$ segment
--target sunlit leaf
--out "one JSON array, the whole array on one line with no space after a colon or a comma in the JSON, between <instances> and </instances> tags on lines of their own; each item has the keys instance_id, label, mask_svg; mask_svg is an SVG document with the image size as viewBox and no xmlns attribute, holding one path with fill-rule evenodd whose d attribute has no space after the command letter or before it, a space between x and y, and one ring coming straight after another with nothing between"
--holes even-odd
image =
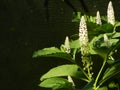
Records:
<instances>
[{"instance_id":1,"label":"sunlit leaf","mask_svg":"<svg viewBox=\"0 0 120 90\"><path fill-rule=\"evenodd\" d=\"M96 17L90 16L89 18L89 22L96 23Z\"/></svg>"},{"instance_id":2,"label":"sunlit leaf","mask_svg":"<svg viewBox=\"0 0 120 90\"><path fill-rule=\"evenodd\" d=\"M118 32L117 32L113 34L112 38L119 38L120 40L120 33Z\"/></svg>"},{"instance_id":3,"label":"sunlit leaf","mask_svg":"<svg viewBox=\"0 0 120 90\"><path fill-rule=\"evenodd\" d=\"M115 28L116 27L120 26L120 22L116 22L115 24Z\"/></svg>"},{"instance_id":4,"label":"sunlit leaf","mask_svg":"<svg viewBox=\"0 0 120 90\"><path fill-rule=\"evenodd\" d=\"M33 55L34 59L36 57L56 57L65 59L69 60L73 62L72 57L68 54L55 47L51 47L49 48L45 48L41 50L36 51Z\"/></svg>"},{"instance_id":5,"label":"sunlit leaf","mask_svg":"<svg viewBox=\"0 0 120 90\"><path fill-rule=\"evenodd\" d=\"M51 48L45 48L41 50L36 51L33 55L33 57L42 56L52 54L61 52L58 48L54 47L49 47Z\"/></svg>"},{"instance_id":6,"label":"sunlit leaf","mask_svg":"<svg viewBox=\"0 0 120 90\"><path fill-rule=\"evenodd\" d=\"M73 64L69 65L62 65L54 68L50 70L45 74L41 77L41 81L48 78L55 77L68 76L74 77L80 79L81 79L85 78L84 74L80 71L78 66Z\"/></svg>"},{"instance_id":7,"label":"sunlit leaf","mask_svg":"<svg viewBox=\"0 0 120 90\"><path fill-rule=\"evenodd\" d=\"M93 54L98 54L104 58L111 52L113 51L119 41L120 40L115 38L116 37L118 37L114 35L116 34L112 33L108 33L107 35L108 37L108 41L109 45L105 43L104 39L104 35L102 34L97 37L97 36L93 38L93 39L90 43L90 53ZM114 37L114 38L113 38L113 37Z\"/></svg>"},{"instance_id":8,"label":"sunlit leaf","mask_svg":"<svg viewBox=\"0 0 120 90\"><path fill-rule=\"evenodd\" d=\"M72 90L72 84L70 82L69 83L67 79L60 78L54 77L56 78L49 78L40 83L39 86L47 88L52 88L54 90L64 88L70 88Z\"/></svg>"}]
</instances>

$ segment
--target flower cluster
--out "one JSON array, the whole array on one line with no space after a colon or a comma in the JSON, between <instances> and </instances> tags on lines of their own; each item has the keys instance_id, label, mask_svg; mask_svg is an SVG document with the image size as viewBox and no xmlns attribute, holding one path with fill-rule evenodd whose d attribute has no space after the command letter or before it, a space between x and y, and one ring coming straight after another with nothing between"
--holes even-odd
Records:
<instances>
[{"instance_id":1,"label":"flower cluster","mask_svg":"<svg viewBox=\"0 0 120 90\"><path fill-rule=\"evenodd\" d=\"M108 23L112 24L113 26L115 23L115 19L113 6L111 0L108 5L107 14Z\"/></svg>"}]
</instances>

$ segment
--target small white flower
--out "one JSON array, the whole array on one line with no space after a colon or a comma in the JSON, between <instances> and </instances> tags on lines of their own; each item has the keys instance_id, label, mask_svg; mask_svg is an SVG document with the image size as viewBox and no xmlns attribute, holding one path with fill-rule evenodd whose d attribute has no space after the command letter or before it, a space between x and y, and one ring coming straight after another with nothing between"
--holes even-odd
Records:
<instances>
[{"instance_id":1,"label":"small white flower","mask_svg":"<svg viewBox=\"0 0 120 90\"><path fill-rule=\"evenodd\" d=\"M100 14L99 10L98 12L97 10L96 19L96 24L101 25L102 25Z\"/></svg>"},{"instance_id":2,"label":"small white flower","mask_svg":"<svg viewBox=\"0 0 120 90\"><path fill-rule=\"evenodd\" d=\"M115 23L115 19L113 6L111 0L108 5L107 13L107 17L108 23L112 24L113 26Z\"/></svg>"},{"instance_id":3,"label":"small white flower","mask_svg":"<svg viewBox=\"0 0 120 90\"><path fill-rule=\"evenodd\" d=\"M65 47L65 52L68 53L70 53L71 50L70 49L69 37L67 35L66 37L64 45Z\"/></svg>"}]
</instances>

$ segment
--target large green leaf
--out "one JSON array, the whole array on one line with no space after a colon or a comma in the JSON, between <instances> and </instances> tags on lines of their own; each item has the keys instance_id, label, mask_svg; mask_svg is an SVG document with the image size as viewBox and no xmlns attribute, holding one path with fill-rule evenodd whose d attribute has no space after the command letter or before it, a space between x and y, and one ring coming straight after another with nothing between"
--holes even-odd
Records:
<instances>
[{"instance_id":1,"label":"large green leaf","mask_svg":"<svg viewBox=\"0 0 120 90\"><path fill-rule=\"evenodd\" d=\"M41 77L41 81L48 78L55 77L67 76L71 76L79 79L84 79L85 78L84 74L80 71L78 66L73 64L69 65L62 65L54 68L49 71Z\"/></svg>"},{"instance_id":2,"label":"large green leaf","mask_svg":"<svg viewBox=\"0 0 120 90\"><path fill-rule=\"evenodd\" d=\"M117 45L119 41L120 40L116 38L118 38L118 34L116 33L117 34L113 33L107 33L108 38L109 40L107 44L104 42L104 35L102 34L98 36L93 38L94 39L90 42L89 46L90 44L90 53L93 54L98 54L104 58L111 52L112 52Z\"/></svg>"},{"instance_id":3,"label":"large green leaf","mask_svg":"<svg viewBox=\"0 0 120 90\"><path fill-rule=\"evenodd\" d=\"M101 35L97 36L99 37L94 37L92 41L91 41L89 45L90 45L90 53L93 54L98 54L103 57L106 57L107 54L109 49L105 46L103 46L104 42L103 34Z\"/></svg>"},{"instance_id":4,"label":"large green leaf","mask_svg":"<svg viewBox=\"0 0 120 90\"><path fill-rule=\"evenodd\" d=\"M87 23L87 26L89 31L89 35L97 36L98 35L106 33L112 33L113 31L113 27L114 29L113 25L109 24L98 25L94 23L89 23L91 22Z\"/></svg>"},{"instance_id":5,"label":"large green leaf","mask_svg":"<svg viewBox=\"0 0 120 90\"><path fill-rule=\"evenodd\" d=\"M71 61L72 63L73 61L71 55L61 51L61 50L55 47L51 47L49 48L45 48L41 50L36 51L33 55L33 57L56 57L66 59Z\"/></svg>"},{"instance_id":6,"label":"large green leaf","mask_svg":"<svg viewBox=\"0 0 120 90\"><path fill-rule=\"evenodd\" d=\"M67 89L72 90L72 84L70 82L69 83L67 79L60 78L54 77L56 78L50 78L45 80L39 84L40 87L51 88L54 90L64 88L69 88Z\"/></svg>"},{"instance_id":7,"label":"large green leaf","mask_svg":"<svg viewBox=\"0 0 120 90\"><path fill-rule=\"evenodd\" d=\"M102 80L101 78L100 84L102 84L109 79L113 77L119 73L120 73L120 58L119 61L115 63L108 68L103 75Z\"/></svg>"},{"instance_id":8,"label":"large green leaf","mask_svg":"<svg viewBox=\"0 0 120 90\"><path fill-rule=\"evenodd\" d=\"M104 32L105 33L109 33L113 32L113 28L114 28L112 24L106 23L108 24L104 24L96 28L95 27L95 31ZM100 34L100 33L99 32L99 34Z\"/></svg>"}]
</instances>

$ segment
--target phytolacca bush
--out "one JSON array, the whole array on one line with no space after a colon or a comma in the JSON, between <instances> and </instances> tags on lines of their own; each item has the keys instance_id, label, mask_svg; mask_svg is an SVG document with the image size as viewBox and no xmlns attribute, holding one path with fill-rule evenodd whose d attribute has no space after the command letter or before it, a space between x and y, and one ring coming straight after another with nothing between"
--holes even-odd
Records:
<instances>
[{"instance_id":1,"label":"phytolacca bush","mask_svg":"<svg viewBox=\"0 0 120 90\"><path fill-rule=\"evenodd\" d=\"M120 62L119 58L114 57L114 55L119 47L120 43L120 33L115 31L116 27L120 26L120 22L115 22L114 11L112 6L112 2L110 2L108 6L107 15L107 19L104 17L101 18L98 10L97 15L96 17L88 16L80 16L79 34L77 34L77 38L74 38L74 34L70 40L68 36L66 36L65 43L60 46L60 48L55 47L45 48L41 50L36 51L33 55L33 57L53 57L62 58L68 60L74 64L69 64L63 65L53 68L45 74L42 76L40 80L42 81L39 86L48 88L52 88L54 90L61 89L65 88L69 90L107 90L111 88L119 88L119 82L114 82L113 78L119 74L120 72ZM86 82L87 84L78 87L76 83L75 84L74 79L77 79L83 82ZM95 72L93 67L99 67L99 70ZM95 58L96 56L101 57L102 60L99 61L99 59ZM98 65L99 62L103 62L102 63L102 65ZM78 54L81 58L78 59ZM109 80L111 82L106 82ZM102 21L104 21L103 25ZM94 62L98 62L98 63L96 63Z\"/></svg>"}]
</instances>

